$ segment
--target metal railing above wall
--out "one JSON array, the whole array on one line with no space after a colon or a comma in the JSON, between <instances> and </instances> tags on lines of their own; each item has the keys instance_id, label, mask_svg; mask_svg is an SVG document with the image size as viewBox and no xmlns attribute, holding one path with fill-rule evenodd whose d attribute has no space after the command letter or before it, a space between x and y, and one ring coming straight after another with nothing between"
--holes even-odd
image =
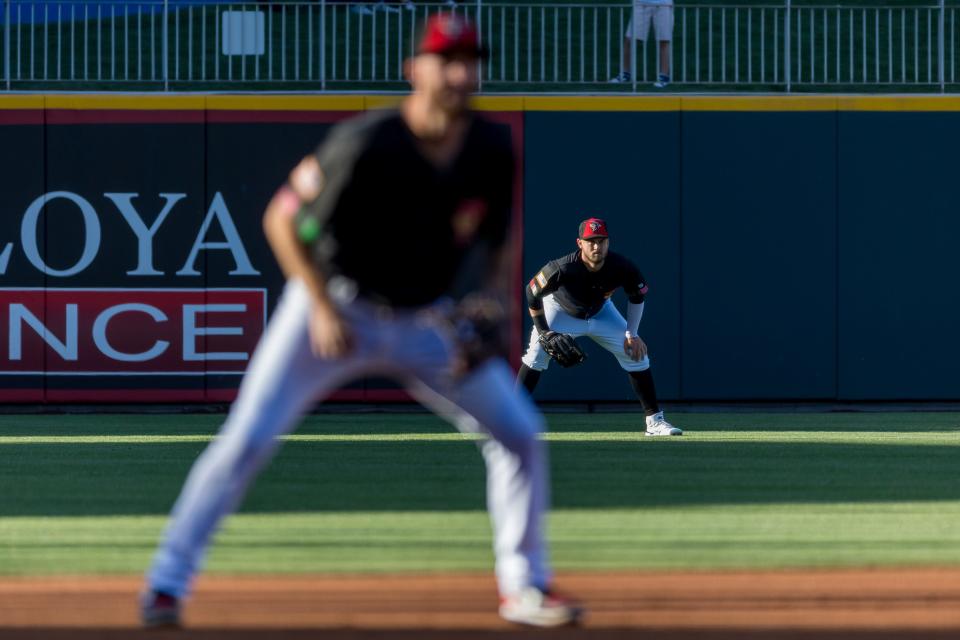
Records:
<instances>
[{"instance_id":1,"label":"metal railing above wall","mask_svg":"<svg viewBox=\"0 0 960 640\"><path fill-rule=\"evenodd\" d=\"M61 0L4 0L2 15L3 88L10 90L298 90L312 91L403 90L403 60L413 52L418 28L427 15L441 10L454 10L475 19L491 55L480 76L484 92L651 92L660 66L660 50L652 36L645 42L623 37L633 14L632 4L524 2L480 0L456 3L413 0L373 3L314 0L233 3L192 0L109 1ZM884 90L955 91L957 82L958 8L940 0L929 4L825 6L791 2L733 5L705 4L676 4L669 63L671 90L804 91ZM628 82L609 82L627 68L635 71Z\"/></svg>"}]
</instances>

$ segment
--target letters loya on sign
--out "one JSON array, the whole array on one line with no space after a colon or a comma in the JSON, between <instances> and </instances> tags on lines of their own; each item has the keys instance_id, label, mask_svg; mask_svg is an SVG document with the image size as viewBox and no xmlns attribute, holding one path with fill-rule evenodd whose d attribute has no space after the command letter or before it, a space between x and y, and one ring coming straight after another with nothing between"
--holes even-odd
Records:
<instances>
[{"instance_id":1,"label":"letters loya on sign","mask_svg":"<svg viewBox=\"0 0 960 640\"><path fill-rule=\"evenodd\" d=\"M90 200L71 191L51 191L36 198L25 210L20 223L20 242L25 258L34 268L49 276L64 278L79 275L94 262L101 250L101 222L104 211L98 211ZM232 276L255 276L261 274L253 265L224 198L220 192L216 191L180 268L174 274L180 277L201 276L198 264L201 251L224 251L230 254L235 267L227 273ZM134 202L139 193L104 193L103 196L129 227L137 243L137 262L135 268L126 271L126 276L162 276L166 274L156 268L154 261L156 235L176 205L187 197L185 193L159 193L165 203L148 227ZM83 247L80 257L66 268L56 268L50 265L40 251L42 219L45 208L52 202L75 208L82 218L84 232L82 237ZM15 248L13 241L0 247L0 276L6 274ZM209 239L215 228L224 239L216 241Z\"/></svg>"}]
</instances>

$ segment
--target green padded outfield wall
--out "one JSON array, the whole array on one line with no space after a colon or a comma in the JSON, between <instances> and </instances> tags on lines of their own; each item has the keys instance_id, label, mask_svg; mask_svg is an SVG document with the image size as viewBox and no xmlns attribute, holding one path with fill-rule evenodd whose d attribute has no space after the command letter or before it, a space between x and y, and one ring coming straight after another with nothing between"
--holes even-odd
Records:
<instances>
[{"instance_id":1,"label":"green padded outfield wall","mask_svg":"<svg viewBox=\"0 0 960 640\"><path fill-rule=\"evenodd\" d=\"M960 352L960 290L956 282L960 268L960 189L957 182L960 147L960 112L923 113L877 113L843 112L839 113L839 217L838 294L839 304L837 364L839 397L859 399L914 398L960 399L960 377L956 374Z\"/></svg>"},{"instance_id":2,"label":"green padded outfield wall","mask_svg":"<svg viewBox=\"0 0 960 640\"><path fill-rule=\"evenodd\" d=\"M955 169L960 141L960 99L949 97L648 96L644 97L484 97L477 106L512 131L519 157L517 208L524 242L514 254L517 303L524 283L548 260L575 250L576 224L589 215L608 219L614 248L637 261L651 287L641 331L650 348L659 393L665 401L960 400L954 365L960 358L960 295L953 284L960 225ZM0 202L0 402L221 402L229 400L283 282L261 234L260 213L285 172L341 119L397 100L386 96L0 95ZM634 393L611 355L588 344L589 361L568 371L552 366L535 393L543 401L631 401ZM348 401L406 401L385 381L370 380L347 387L337 398ZM529 335L529 320L519 308L513 329L512 356L516 362Z\"/></svg>"},{"instance_id":3,"label":"green padded outfield wall","mask_svg":"<svg viewBox=\"0 0 960 640\"><path fill-rule=\"evenodd\" d=\"M680 112L631 113L627 112L527 112L525 121L524 262L527 280L549 260L577 250L575 242L580 220L593 216L606 218L612 235L611 248L633 259L649 281L650 291L642 324L644 336L649 336L659 392L665 397L680 398L682 358L681 339L681 257L678 252L681 240L680 173L682 150L679 144ZM589 356L584 364L567 370L553 364L542 378L535 393L538 399L575 400L624 400L633 396L629 382L611 355L588 339L580 339ZM623 313L626 301L622 291L613 298ZM529 318L525 319L525 337L531 335Z\"/></svg>"},{"instance_id":4,"label":"green padded outfield wall","mask_svg":"<svg viewBox=\"0 0 960 640\"><path fill-rule=\"evenodd\" d=\"M960 103L950 97L669 98L626 101L574 99L527 100L525 116L525 270L527 278L546 260L572 249L578 220L591 215L608 218L614 248L635 259L652 287L640 333L648 342L660 396L666 400L736 401L741 400L959 400L960 382L953 372L959 356L960 297L954 284L960 235L960 198L955 180L960 134ZM553 366L536 389L539 401L627 400L633 398L625 376L610 356L591 344L587 363L569 371Z\"/></svg>"}]
</instances>

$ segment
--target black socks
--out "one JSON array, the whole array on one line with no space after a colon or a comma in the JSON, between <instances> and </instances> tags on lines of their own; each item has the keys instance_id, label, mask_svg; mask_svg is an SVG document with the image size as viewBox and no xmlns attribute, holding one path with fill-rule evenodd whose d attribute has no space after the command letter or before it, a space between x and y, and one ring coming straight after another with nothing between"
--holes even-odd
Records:
<instances>
[{"instance_id":1,"label":"black socks","mask_svg":"<svg viewBox=\"0 0 960 640\"><path fill-rule=\"evenodd\" d=\"M649 368L643 371L628 372L630 383L640 400L645 412L646 416L654 415L660 411L653 378L651 370Z\"/></svg>"},{"instance_id":2,"label":"black socks","mask_svg":"<svg viewBox=\"0 0 960 640\"><path fill-rule=\"evenodd\" d=\"M532 394L540 378L542 372L528 367L522 363L517 376L517 384L523 386L527 391L527 392Z\"/></svg>"}]
</instances>

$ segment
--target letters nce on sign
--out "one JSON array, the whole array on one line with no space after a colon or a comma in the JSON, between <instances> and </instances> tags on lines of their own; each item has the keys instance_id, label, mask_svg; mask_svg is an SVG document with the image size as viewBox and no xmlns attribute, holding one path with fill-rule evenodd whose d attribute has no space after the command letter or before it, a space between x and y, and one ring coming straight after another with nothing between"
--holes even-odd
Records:
<instances>
[{"instance_id":1,"label":"letters nce on sign","mask_svg":"<svg viewBox=\"0 0 960 640\"><path fill-rule=\"evenodd\" d=\"M5 344L0 344L0 373L27 375L65 374L164 375L239 374L243 372L265 325L266 292L262 289L110 289L0 288L0 337L6 336Z\"/></svg>"}]
</instances>

